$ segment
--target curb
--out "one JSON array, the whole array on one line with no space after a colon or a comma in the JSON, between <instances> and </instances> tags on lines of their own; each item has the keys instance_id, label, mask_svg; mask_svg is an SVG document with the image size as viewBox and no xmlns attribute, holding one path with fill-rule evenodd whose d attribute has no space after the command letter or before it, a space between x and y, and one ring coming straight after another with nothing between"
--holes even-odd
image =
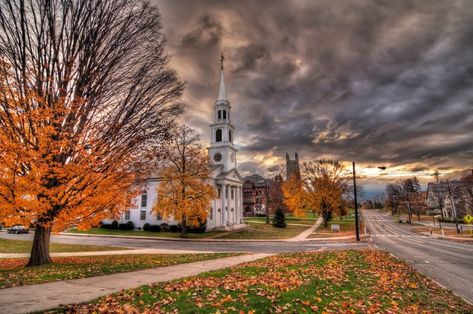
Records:
<instances>
[{"instance_id":1,"label":"curb","mask_svg":"<svg viewBox=\"0 0 473 314\"><path fill-rule=\"evenodd\" d=\"M207 238L207 239L177 238L155 237L139 236L111 235L93 234L68 233L59 233L59 235L69 236L92 237L116 238L131 239L151 240L162 241L187 242L288 242L287 239L217 239Z\"/></svg>"},{"instance_id":2,"label":"curb","mask_svg":"<svg viewBox=\"0 0 473 314\"><path fill-rule=\"evenodd\" d=\"M310 242L316 241L321 243L325 242L329 243L336 242L343 242L346 240L354 240L356 236L343 237L321 238L308 238L303 240L297 241L290 241L290 239L246 239L200 239L178 238L151 237L143 236L135 236L113 235L101 235L64 233L59 233L59 235L69 236L90 237L118 238L127 239L135 239L148 240L163 241L186 242L213 242L217 243L248 242ZM367 238L370 236L361 236L361 238Z\"/></svg>"}]
</instances>

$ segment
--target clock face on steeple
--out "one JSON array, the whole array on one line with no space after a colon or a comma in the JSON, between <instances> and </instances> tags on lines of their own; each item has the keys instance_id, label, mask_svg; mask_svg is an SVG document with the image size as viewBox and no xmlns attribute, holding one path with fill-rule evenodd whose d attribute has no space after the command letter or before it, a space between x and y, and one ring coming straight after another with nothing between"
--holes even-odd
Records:
<instances>
[{"instance_id":1,"label":"clock face on steeple","mask_svg":"<svg viewBox=\"0 0 473 314\"><path fill-rule=\"evenodd\" d=\"M220 153L216 153L214 156L214 161L218 162L222 160L222 155Z\"/></svg>"}]
</instances>

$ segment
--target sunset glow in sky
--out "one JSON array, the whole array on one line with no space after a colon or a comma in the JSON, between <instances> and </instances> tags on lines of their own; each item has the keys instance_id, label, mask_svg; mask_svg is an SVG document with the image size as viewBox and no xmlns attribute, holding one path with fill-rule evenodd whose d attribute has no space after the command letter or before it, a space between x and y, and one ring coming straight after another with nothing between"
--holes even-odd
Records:
<instances>
[{"instance_id":1,"label":"sunset glow in sky","mask_svg":"<svg viewBox=\"0 0 473 314\"><path fill-rule=\"evenodd\" d=\"M415 174L425 183L436 169L447 176L458 176L472 167L473 144L473 1L285 1L155 0L163 16L163 24L174 66L187 85L183 100L187 109L181 120L200 131L204 144L208 142L211 110L218 93L219 57L222 50L226 56L225 69L228 97L232 106L232 121L237 130L236 141L240 150L238 159L242 174L254 172L266 175L284 163L286 152L298 151L302 160L326 157L357 162L367 185L382 186L386 181ZM389 167L384 172L378 166Z\"/></svg>"}]
</instances>

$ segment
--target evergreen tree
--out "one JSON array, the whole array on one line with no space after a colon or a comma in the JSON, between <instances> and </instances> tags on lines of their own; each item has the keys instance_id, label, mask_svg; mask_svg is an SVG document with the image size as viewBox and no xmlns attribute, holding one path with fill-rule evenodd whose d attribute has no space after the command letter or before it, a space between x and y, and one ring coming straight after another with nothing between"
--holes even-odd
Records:
<instances>
[{"instance_id":1,"label":"evergreen tree","mask_svg":"<svg viewBox=\"0 0 473 314\"><path fill-rule=\"evenodd\" d=\"M280 228L286 228L285 215L283 209L280 207L278 207L275 212L274 217L272 223L273 227Z\"/></svg>"}]
</instances>

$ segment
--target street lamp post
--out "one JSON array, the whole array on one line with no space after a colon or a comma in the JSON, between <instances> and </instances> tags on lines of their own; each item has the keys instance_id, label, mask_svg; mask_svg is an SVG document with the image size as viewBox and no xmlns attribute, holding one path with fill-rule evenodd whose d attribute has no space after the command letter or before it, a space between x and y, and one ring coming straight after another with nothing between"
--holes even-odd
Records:
<instances>
[{"instance_id":1,"label":"street lamp post","mask_svg":"<svg viewBox=\"0 0 473 314\"><path fill-rule=\"evenodd\" d=\"M360 236L358 210L357 196L356 183L356 170L355 161L352 162L353 170L353 185L354 191L355 219L356 239L356 241L360 241ZM381 170L386 170L386 167L382 166L377 168Z\"/></svg>"},{"instance_id":2,"label":"street lamp post","mask_svg":"<svg viewBox=\"0 0 473 314\"><path fill-rule=\"evenodd\" d=\"M356 174L355 163L354 161L352 162L353 168L353 179L354 193L355 219L356 237L356 241L360 241L359 227L358 208L357 200L356 181Z\"/></svg>"}]
</instances>

